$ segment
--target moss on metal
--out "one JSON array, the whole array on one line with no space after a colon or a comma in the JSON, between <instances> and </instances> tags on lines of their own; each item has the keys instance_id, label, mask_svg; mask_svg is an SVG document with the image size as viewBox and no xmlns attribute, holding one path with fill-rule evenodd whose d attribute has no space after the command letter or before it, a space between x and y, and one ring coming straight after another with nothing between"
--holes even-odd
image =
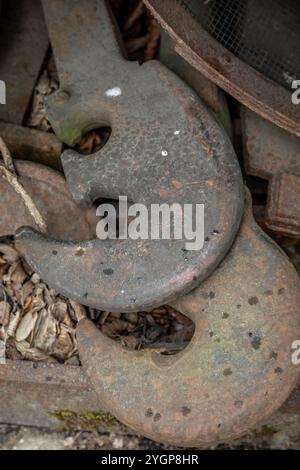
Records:
<instances>
[{"instance_id":1,"label":"moss on metal","mask_svg":"<svg viewBox=\"0 0 300 470\"><path fill-rule=\"evenodd\" d=\"M93 430L97 429L101 425L108 427L112 427L119 424L118 420L111 414L107 412L101 411L84 411L79 413L69 410L55 410L48 413L49 415L60 423L59 429L71 429L78 428L86 430Z\"/></svg>"}]
</instances>

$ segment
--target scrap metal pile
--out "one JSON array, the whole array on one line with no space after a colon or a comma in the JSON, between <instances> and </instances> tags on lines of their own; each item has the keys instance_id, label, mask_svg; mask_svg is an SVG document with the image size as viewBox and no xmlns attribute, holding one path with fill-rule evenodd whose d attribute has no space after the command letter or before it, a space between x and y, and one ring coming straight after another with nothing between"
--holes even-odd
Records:
<instances>
[{"instance_id":1,"label":"scrap metal pile","mask_svg":"<svg viewBox=\"0 0 300 470\"><path fill-rule=\"evenodd\" d=\"M208 1L180 0L110 1L80 0L20 0L2 3L0 22L0 79L6 83L6 105L0 105L1 195L0 237L0 387L5 398L5 411L0 410L1 421L11 406L11 421L44 422L30 411L22 415L16 399L8 394L12 382L34 410L53 410L68 398L42 399L36 391L49 384L76 397L76 411L82 409L86 395L92 407L106 410L137 432L158 441L179 446L198 446L230 440L247 432L280 408L297 384L300 370L291 360L292 346L300 334L300 278L282 248L298 263L300 228L300 106L292 103L293 85L299 75L299 13L294 1L280 2L249 0ZM201 250L186 250L187 239L99 240L96 236L96 201L116 201L121 195L148 208L154 204L205 204L204 246ZM288 28L288 42L276 44ZM87 391L85 376L93 386Z\"/></svg>"}]
</instances>

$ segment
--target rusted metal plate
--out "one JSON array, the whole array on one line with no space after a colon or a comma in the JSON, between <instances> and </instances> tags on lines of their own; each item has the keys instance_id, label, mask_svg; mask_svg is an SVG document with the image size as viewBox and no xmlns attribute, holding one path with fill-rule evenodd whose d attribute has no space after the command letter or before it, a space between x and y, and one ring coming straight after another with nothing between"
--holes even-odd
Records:
<instances>
[{"instance_id":1,"label":"rusted metal plate","mask_svg":"<svg viewBox=\"0 0 300 470\"><path fill-rule=\"evenodd\" d=\"M176 49L180 55L207 77L246 106L270 121L296 135L300 137L300 107L292 103L292 91L287 90L265 76L238 58L213 38L200 24L179 0L143 0L158 21L167 32L176 42Z\"/></svg>"},{"instance_id":2,"label":"rusted metal plate","mask_svg":"<svg viewBox=\"0 0 300 470\"><path fill-rule=\"evenodd\" d=\"M0 107L0 120L3 121L22 125L31 100L33 90L49 47L49 43L46 26L44 20L41 3L39 0L26 0L10 1L6 0L2 2L2 8L0 20L0 77L6 84L6 105Z\"/></svg>"},{"instance_id":3,"label":"rusted metal plate","mask_svg":"<svg viewBox=\"0 0 300 470\"><path fill-rule=\"evenodd\" d=\"M43 216L47 226L47 233L55 238L72 240L83 239L88 240L94 237L94 228L89 224L87 212L76 205L72 199L67 187L65 180L61 174L52 169L37 163L22 161L16 161L15 165L20 178L21 183L36 205L40 212ZM25 225L36 227L35 223L27 209L22 199L2 175L0 189L1 212L0 223L0 236L14 234L19 227Z\"/></svg>"},{"instance_id":4,"label":"rusted metal plate","mask_svg":"<svg viewBox=\"0 0 300 470\"><path fill-rule=\"evenodd\" d=\"M187 292L196 286L214 270L229 249L237 232L243 211L244 197L240 169L232 146L226 133L216 122L196 94L168 69L154 61L140 65L125 60L121 55L110 16L103 0L85 2L84 9L81 1L44 0L44 8L59 75L61 89L49 98L49 118L58 138L73 146L85 130L102 125L112 126L112 133L109 141L101 150L87 157L68 149L61 157L70 191L77 202L86 205L101 197L116 199L125 194L131 202L144 204L150 214L152 204L190 204L194 210L197 204L205 204L204 247L200 250L187 250L185 234L181 239L131 239L102 241L98 239L88 243L66 244L55 242L25 228L17 233L18 245L28 262L50 286L83 304L110 311L134 311L147 309L164 303L180 293Z\"/></svg>"},{"instance_id":5,"label":"rusted metal plate","mask_svg":"<svg viewBox=\"0 0 300 470\"><path fill-rule=\"evenodd\" d=\"M280 249L256 224L248 206L239 234L230 252L213 274L191 293L173 302L172 306L193 320L195 324L195 334L185 350L174 356L164 356L154 353L128 351L101 334L89 319L82 320L77 327L77 335L80 357L87 375L105 406L121 421L147 437L174 445L191 446L220 442L240 436L276 411L286 399L299 378L300 369L291 361L291 346L297 337L300 327L300 280L293 266Z\"/></svg>"},{"instance_id":6,"label":"rusted metal plate","mask_svg":"<svg viewBox=\"0 0 300 470\"><path fill-rule=\"evenodd\" d=\"M88 413L89 417L93 416L93 411L98 413L104 410L99 399L90 388L81 367L77 366L68 366L52 364L34 363L27 361L15 361L7 360L6 364L0 364L0 389L1 393L0 410L0 422L4 423L56 428L63 426L69 416L69 421L73 420L75 425L80 423L80 416ZM97 425L102 426L98 419Z\"/></svg>"},{"instance_id":7,"label":"rusted metal plate","mask_svg":"<svg viewBox=\"0 0 300 470\"><path fill-rule=\"evenodd\" d=\"M211 81L209 80L179 55L175 50L175 44L165 31L161 31L160 57L160 61L169 68L187 83L197 94L212 111L219 123L223 125L229 136L232 137L232 124L227 101L224 92Z\"/></svg>"},{"instance_id":8,"label":"rusted metal plate","mask_svg":"<svg viewBox=\"0 0 300 470\"><path fill-rule=\"evenodd\" d=\"M265 222L268 228L280 233L298 238L300 235L300 176L292 175L293 174L284 173L275 176L271 179L268 192L268 201L266 218Z\"/></svg>"},{"instance_id":9,"label":"rusted metal plate","mask_svg":"<svg viewBox=\"0 0 300 470\"><path fill-rule=\"evenodd\" d=\"M260 177L269 180L273 175L285 172L300 176L300 139L279 128L268 121L258 116L246 108L241 108L241 126L243 138L245 167L248 174Z\"/></svg>"},{"instance_id":10,"label":"rusted metal plate","mask_svg":"<svg viewBox=\"0 0 300 470\"><path fill-rule=\"evenodd\" d=\"M63 144L55 135L49 132L44 132L36 129L28 128L8 123L0 122L0 134L8 147L14 159L35 161L58 170L62 169L60 157L63 150Z\"/></svg>"},{"instance_id":11,"label":"rusted metal plate","mask_svg":"<svg viewBox=\"0 0 300 470\"><path fill-rule=\"evenodd\" d=\"M269 229L288 236L298 238L300 237L300 139L279 128L243 107L241 115L242 119L242 129L245 167L248 174L269 180L267 207L264 214L262 214L262 223Z\"/></svg>"},{"instance_id":12,"label":"rusted metal plate","mask_svg":"<svg viewBox=\"0 0 300 470\"><path fill-rule=\"evenodd\" d=\"M15 361L7 360L6 364L0 365L0 389L1 393L0 410L0 423L45 427L54 429L66 426L74 428L91 430L91 426L106 432L116 428L120 431L120 424L112 420L105 409L104 405L91 388L85 375L82 367L56 364L34 363L27 361ZM279 410L284 413L293 413L300 414L300 382L298 386L294 389L289 398ZM132 432L129 428L126 432Z\"/></svg>"},{"instance_id":13,"label":"rusted metal plate","mask_svg":"<svg viewBox=\"0 0 300 470\"><path fill-rule=\"evenodd\" d=\"M279 410L279 412L283 413L294 414L300 414L300 383L299 381L296 387L295 387L291 393L286 401Z\"/></svg>"}]
</instances>

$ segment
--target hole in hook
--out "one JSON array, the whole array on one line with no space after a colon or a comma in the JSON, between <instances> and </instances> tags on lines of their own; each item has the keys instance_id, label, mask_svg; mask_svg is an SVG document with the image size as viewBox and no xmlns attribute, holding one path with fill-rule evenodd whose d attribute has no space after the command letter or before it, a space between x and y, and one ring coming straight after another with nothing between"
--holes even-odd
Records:
<instances>
[{"instance_id":1,"label":"hole in hook","mask_svg":"<svg viewBox=\"0 0 300 470\"><path fill-rule=\"evenodd\" d=\"M90 313L90 317L97 325L103 334L120 343L125 349L132 350L145 350L159 353L163 355L175 355L187 347L193 336L195 329L194 323L188 318L169 306L163 306L148 312L118 313L100 312L93 309L88 309Z\"/></svg>"},{"instance_id":2,"label":"hole in hook","mask_svg":"<svg viewBox=\"0 0 300 470\"><path fill-rule=\"evenodd\" d=\"M94 153L100 150L108 141L110 137L112 130L110 127L101 127L99 128L95 128L90 130L83 134L80 140L76 146L75 145L75 150L80 154L85 155L89 155Z\"/></svg>"}]
</instances>

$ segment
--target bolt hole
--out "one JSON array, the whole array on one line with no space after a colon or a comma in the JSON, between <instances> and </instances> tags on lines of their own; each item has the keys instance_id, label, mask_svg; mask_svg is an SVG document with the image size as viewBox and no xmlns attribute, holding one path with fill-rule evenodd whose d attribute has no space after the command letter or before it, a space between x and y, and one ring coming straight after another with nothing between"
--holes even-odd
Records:
<instances>
[{"instance_id":1,"label":"bolt hole","mask_svg":"<svg viewBox=\"0 0 300 470\"><path fill-rule=\"evenodd\" d=\"M90 308L91 312L90 318L95 321L102 333L114 340L122 344L125 349L132 350L150 350L161 354L161 356L166 356L175 355L186 348L191 340L195 330L195 326L193 322L185 316L171 307L167 306L163 306L155 309L150 312L118 313L99 312L99 314L95 315L95 310Z\"/></svg>"},{"instance_id":2,"label":"bolt hole","mask_svg":"<svg viewBox=\"0 0 300 470\"><path fill-rule=\"evenodd\" d=\"M79 142L75 147L75 150L79 153L83 155L89 155L94 153L100 150L108 141L110 137L111 133L111 127L102 127L100 128L92 129L85 133L81 138Z\"/></svg>"}]
</instances>

